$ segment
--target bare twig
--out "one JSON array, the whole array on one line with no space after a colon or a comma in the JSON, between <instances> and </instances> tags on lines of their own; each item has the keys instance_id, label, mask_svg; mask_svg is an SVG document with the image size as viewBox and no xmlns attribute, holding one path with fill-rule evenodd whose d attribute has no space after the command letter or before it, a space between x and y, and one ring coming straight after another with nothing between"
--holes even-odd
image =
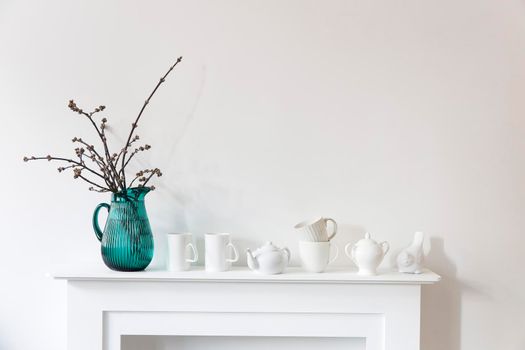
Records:
<instances>
[{"instance_id":1,"label":"bare twig","mask_svg":"<svg viewBox=\"0 0 525 350\"><path fill-rule=\"evenodd\" d=\"M146 151L152 148L151 147L151 146L147 144L143 145L145 146L141 146L135 149L131 154L121 169L120 172L123 173L128 164L135 155L140 152Z\"/></svg>"},{"instance_id":2,"label":"bare twig","mask_svg":"<svg viewBox=\"0 0 525 350\"><path fill-rule=\"evenodd\" d=\"M70 163L75 164L80 167L81 167L95 175L103 179L104 179L104 176L82 163L70 159L58 157L54 157L47 155L49 156L43 157L24 157L25 162L37 160L59 161L62 161Z\"/></svg>"},{"instance_id":3,"label":"bare twig","mask_svg":"<svg viewBox=\"0 0 525 350\"><path fill-rule=\"evenodd\" d=\"M99 192L112 192L116 193L127 189L125 169L137 153L148 150L152 147L147 144L143 146L137 147L134 151L130 152L131 145L139 140L139 136L134 134L140 119L146 107L160 86L171 72L183 59L180 56L159 81L142 106L138 114L133 123L125 144L118 154L110 152L105 132L107 122L107 118L102 118L99 126L95 121L93 115L105 110L105 106L99 106L90 112L86 112L77 106L74 100L70 100L68 106L71 110L87 118L91 123L102 143L105 152L99 153L94 146L77 137L71 140L82 145L74 149L79 161L72 159L52 156L38 157L33 156L29 157L23 157L25 162L36 160L43 160L64 162L70 165L58 167L58 171L62 172L68 169L72 169L74 174L74 179L79 178L87 182L92 185L88 190ZM158 168L154 169L147 169L139 172L135 178L130 182L130 188L138 179L140 188L145 186L155 174L158 178L163 175ZM99 184L82 174L83 170L102 179L106 186ZM86 158L88 158L100 169L100 173L86 164ZM153 190L154 186L148 187ZM121 166L117 169L119 162Z\"/></svg>"},{"instance_id":4,"label":"bare twig","mask_svg":"<svg viewBox=\"0 0 525 350\"><path fill-rule=\"evenodd\" d=\"M112 177L114 182L118 184L122 190L126 190L124 184L120 178L116 169L115 164L111 161L111 157L107 143L107 138L100 130L90 114L84 112L80 112L88 118L95 129L101 140L103 145L106 158L108 162L108 168L110 177Z\"/></svg>"},{"instance_id":5,"label":"bare twig","mask_svg":"<svg viewBox=\"0 0 525 350\"><path fill-rule=\"evenodd\" d=\"M90 154L88 158L92 160L99 168L103 173L105 180L106 184L111 188L112 187L114 188L118 187L114 181L109 171L104 159L96 150L94 146L87 143L81 138L73 137L72 142L76 142L80 143L85 146L86 149Z\"/></svg>"},{"instance_id":6,"label":"bare twig","mask_svg":"<svg viewBox=\"0 0 525 350\"><path fill-rule=\"evenodd\" d=\"M92 181L81 175L78 175L78 178L80 178L92 185L93 185L102 190L108 191L112 191L110 189L100 185Z\"/></svg>"},{"instance_id":7,"label":"bare twig","mask_svg":"<svg viewBox=\"0 0 525 350\"><path fill-rule=\"evenodd\" d=\"M150 180L154 175L157 175L157 177L161 177L162 176L162 172L157 168L156 168L152 170L150 174L143 183L142 186L145 186Z\"/></svg>"},{"instance_id":8,"label":"bare twig","mask_svg":"<svg viewBox=\"0 0 525 350\"><path fill-rule=\"evenodd\" d=\"M138 125L138 123L146 107L155 93L162 83L164 83L166 78L169 74L182 59L180 56L176 61L159 81L149 96L144 103L141 109L132 126L130 133L124 146L124 149L127 150L130 145L130 141L132 138L134 132ZM124 151L121 163L122 164L121 169L124 168L124 164L126 163L126 151ZM125 172L123 172L122 175L124 186L126 186Z\"/></svg>"}]
</instances>

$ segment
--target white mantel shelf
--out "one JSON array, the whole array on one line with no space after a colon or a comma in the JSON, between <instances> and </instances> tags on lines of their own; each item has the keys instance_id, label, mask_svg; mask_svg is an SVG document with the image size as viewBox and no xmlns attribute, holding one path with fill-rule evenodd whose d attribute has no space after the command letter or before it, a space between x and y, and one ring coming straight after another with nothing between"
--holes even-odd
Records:
<instances>
[{"instance_id":1,"label":"white mantel shelf","mask_svg":"<svg viewBox=\"0 0 525 350\"><path fill-rule=\"evenodd\" d=\"M296 267L288 268L285 274L271 275L265 275L259 274L242 267L236 267L229 271L211 273L204 271L203 267L196 267L192 270L181 272L172 272L154 269L138 272L117 272L101 266L97 267L66 267L57 268L49 274L52 278L73 281L116 281L153 282L200 282L243 283L307 283L320 284L324 283L335 284L432 284L438 282L441 277L428 269L420 274L408 274L391 271L381 271L375 276L364 276L358 275L356 270L345 268L333 268L322 273L310 273Z\"/></svg>"},{"instance_id":2,"label":"white mantel shelf","mask_svg":"<svg viewBox=\"0 0 525 350\"><path fill-rule=\"evenodd\" d=\"M322 345L325 338L354 339L365 339L366 350L420 350L421 286L438 282L441 277L428 269L421 274L406 274L383 270L376 276L361 276L349 268L334 268L322 273L308 273L293 267L280 275L260 275L240 266L227 272L206 273L201 266L185 272L173 272L151 269L141 272L116 272L100 266L71 266L56 268L49 274L53 279L66 281L68 303L68 350L122 350L123 337L130 335L185 337L255 337L252 339L273 339L279 344L279 337L297 337L316 338Z\"/></svg>"}]
</instances>

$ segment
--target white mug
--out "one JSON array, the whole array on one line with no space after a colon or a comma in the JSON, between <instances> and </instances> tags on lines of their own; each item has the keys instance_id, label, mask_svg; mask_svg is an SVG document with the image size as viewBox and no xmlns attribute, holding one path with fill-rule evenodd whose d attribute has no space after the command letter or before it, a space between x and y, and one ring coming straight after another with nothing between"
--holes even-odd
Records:
<instances>
[{"instance_id":1,"label":"white mug","mask_svg":"<svg viewBox=\"0 0 525 350\"><path fill-rule=\"evenodd\" d=\"M299 231L301 235L300 239L301 241L320 242L328 242L336 235L337 231L337 225L336 221L330 218L321 218L313 220L305 221L298 223L293 227ZM333 229L331 235L328 234L327 225L330 221L333 225Z\"/></svg>"},{"instance_id":2,"label":"white mug","mask_svg":"<svg viewBox=\"0 0 525 350\"><path fill-rule=\"evenodd\" d=\"M205 270L208 272L216 272L229 270L232 262L238 261L239 257L237 250L234 245L230 241L230 235L227 233L207 233L205 236ZM232 251L234 256L233 258L229 258L227 253L228 249Z\"/></svg>"},{"instance_id":3,"label":"white mug","mask_svg":"<svg viewBox=\"0 0 525 350\"><path fill-rule=\"evenodd\" d=\"M323 272L329 264L335 261L338 257L339 251L337 246L333 245L329 242L317 242L299 241L300 254L302 263L302 267L307 271L312 272ZM335 256L330 260L331 251L331 247L335 247Z\"/></svg>"},{"instance_id":4,"label":"white mug","mask_svg":"<svg viewBox=\"0 0 525 350\"><path fill-rule=\"evenodd\" d=\"M198 261L198 253L195 247L192 242L192 233L169 233L167 237L168 239L168 247L169 251L168 258L168 271L185 271L190 269L190 263ZM192 257L188 257L190 252Z\"/></svg>"}]
</instances>

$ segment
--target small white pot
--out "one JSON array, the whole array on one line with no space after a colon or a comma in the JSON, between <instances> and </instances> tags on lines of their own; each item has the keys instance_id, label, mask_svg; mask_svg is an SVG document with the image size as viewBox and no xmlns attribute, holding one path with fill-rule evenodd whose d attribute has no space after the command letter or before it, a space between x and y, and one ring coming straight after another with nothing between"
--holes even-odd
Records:
<instances>
[{"instance_id":1,"label":"small white pot","mask_svg":"<svg viewBox=\"0 0 525 350\"><path fill-rule=\"evenodd\" d=\"M376 275L378 266L379 266L389 249L389 245L387 241L379 243L370 238L370 234L366 232L365 237L354 244L347 244L345 247L345 252L358 267L360 275Z\"/></svg>"}]
</instances>

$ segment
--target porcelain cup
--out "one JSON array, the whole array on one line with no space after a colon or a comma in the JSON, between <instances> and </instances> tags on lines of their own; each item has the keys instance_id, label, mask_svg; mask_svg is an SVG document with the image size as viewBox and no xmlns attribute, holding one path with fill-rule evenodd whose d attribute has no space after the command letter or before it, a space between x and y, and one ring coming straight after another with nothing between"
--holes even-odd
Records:
<instances>
[{"instance_id":1,"label":"porcelain cup","mask_svg":"<svg viewBox=\"0 0 525 350\"><path fill-rule=\"evenodd\" d=\"M217 272L229 270L232 262L238 261L239 255L236 248L230 241L230 235L227 233L209 233L205 235L205 270L208 272ZM229 250L235 257L230 258Z\"/></svg>"},{"instance_id":2,"label":"porcelain cup","mask_svg":"<svg viewBox=\"0 0 525 350\"><path fill-rule=\"evenodd\" d=\"M337 225L336 221L330 218L320 218L313 220L309 220L301 222L295 225L294 228L298 230L300 234L300 241L321 242L327 242L331 240L336 235L337 231ZM328 222L332 222L332 231L329 235L328 230Z\"/></svg>"},{"instance_id":3,"label":"porcelain cup","mask_svg":"<svg viewBox=\"0 0 525 350\"><path fill-rule=\"evenodd\" d=\"M328 265L336 260L338 256L339 252L337 246L333 245L329 242L314 242L300 241L299 244L302 266L306 271L319 273L324 271ZM332 247L334 248L335 252L333 258L330 258Z\"/></svg>"},{"instance_id":4,"label":"porcelain cup","mask_svg":"<svg viewBox=\"0 0 525 350\"><path fill-rule=\"evenodd\" d=\"M197 250L192 242L192 233L170 233L167 235L169 252L168 257L168 271L186 271L190 269L190 263L198 261L198 254Z\"/></svg>"}]
</instances>

